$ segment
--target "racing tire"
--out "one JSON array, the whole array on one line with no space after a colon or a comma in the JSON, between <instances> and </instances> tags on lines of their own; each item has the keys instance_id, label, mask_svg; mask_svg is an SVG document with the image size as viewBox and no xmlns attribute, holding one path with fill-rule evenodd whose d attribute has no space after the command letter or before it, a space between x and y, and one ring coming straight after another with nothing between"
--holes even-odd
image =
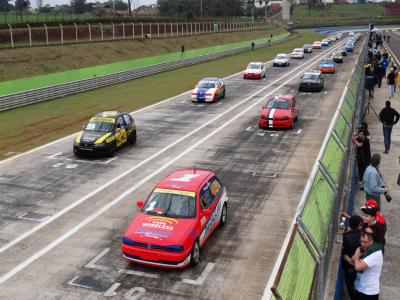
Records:
<instances>
[{"instance_id":1,"label":"racing tire","mask_svg":"<svg viewBox=\"0 0 400 300\"><path fill-rule=\"evenodd\" d=\"M109 157L113 157L115 153L116 149L116 145L114 144L112 144L108 150L107 156Z\"/></svg>"},{"instance_id":2,"label":"racing tire","mask_svg":"<svg viewBox=\"0 0 400 300\"><path fill-rule=\"evenodd\" d=\"M211 102L214 103L216 103L217 99L217 95L214 95L214 96Z\"/></svg>"},{"instance_id":3,"label":"racing tire","mask_svg":"<svg viewBox=\"0 0 400 300\"><path fill-rule=\"evenodd\" d=\"M297 114L294 120L296 123L298 121L298 117Z\"/></svg>"},{"instance_id":4,"label":"racing tire","mask_svg":"<svg viewBox=\"0 0 400 300\"><path fill-rule=\"evenodd\" d=\"M132 146L133 145L136 143L137 137L136 132L134 132L129 138L129 142Z\"/></svg>"},{"instance_id":5,"label":"racing tire","mask_svg":"<svg viewBox=\"0 0 400 300\"><path fill-rule=\"evenodd\" d=\"M198 240L196 240L193 245L192 248L190 255L190 264L191 266L195 266L199 264L200 260L200 248Z\"/></svg>"},{"instance_id":6,"label":"racing tire","mask_svg":"<svg viewBox=\"0 0 400 300\"><path fill-rule=\"evenodd\" d=\"M220 217L220 222L219 226L222 227L226 224L227 218L227 204L225 203L222 209L221 218Z\"/></svg>"}]
</instances>

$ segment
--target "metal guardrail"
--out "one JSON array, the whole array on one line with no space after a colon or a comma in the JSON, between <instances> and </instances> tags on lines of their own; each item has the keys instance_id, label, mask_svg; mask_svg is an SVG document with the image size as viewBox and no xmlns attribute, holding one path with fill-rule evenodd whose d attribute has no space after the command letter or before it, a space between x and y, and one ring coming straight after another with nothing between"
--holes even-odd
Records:
<instances>
[{"instance_id":1,"label":"metal guardrail","mask_svg":"<svg viewBox=\"0 0 400 300\"><path fill-rule=\"evenodd\" d=\"M220 52L189 58L163 63L153 65L146 67L137 68L130 70L102 76L50 86L8 95L0 96L0 111L4 111L22 106L40 102L70 95L114 84L120 83L134 79L154 74L196 64L213 60L251 50L251 45L248 46L226 50ZM268 42L255 45L255 48L263 48L277 43L282 40L277 41ZM284 40L292 39L296 36L290 36Z\"/></svg>"}]
</instances>

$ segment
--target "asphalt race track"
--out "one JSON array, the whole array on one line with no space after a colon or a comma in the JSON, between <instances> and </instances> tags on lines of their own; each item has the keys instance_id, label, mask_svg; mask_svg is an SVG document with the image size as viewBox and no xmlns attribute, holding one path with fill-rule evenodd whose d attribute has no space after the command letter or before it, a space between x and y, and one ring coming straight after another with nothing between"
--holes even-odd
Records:
<instances>
[{"instance_id":1,"label":"asphalt race track","mask_svg":"<svg viewBox=\"0 0 400 300\"><path fill-rule=\"evenodd\" d=\"M75 158L72 152L73 135L20 156L0 162L0 299L257 299L261 298L295 212L308 177L342 93L358 55L363 39L356 44L355 52L348 55L343 64L336 64L336 74L325 75L325 87L321 93L297 93L299 78L306 70L317 68L319 60L348 38L343 38L326 48L307 55L303 60L292 60L289 68L268 68L265 80L244 81L239 73L225 79L227 89L226 98L214 104L191 103L189 92L133 113L138 129L137 145L125 147L112 158L90 159ZM216 230L201 252L201 262L197 267L180 270L162 270L129 263L121 256L120 243L123 232L137 210L136 201L145 199L157 182L173 170L192 167L212 169L226 185L229 198L227 226ZM299 118L292 130L259 130L258 125L259 114L267 96L281 93L297 94L299 105Z\"/></svg>"}]
</instances>

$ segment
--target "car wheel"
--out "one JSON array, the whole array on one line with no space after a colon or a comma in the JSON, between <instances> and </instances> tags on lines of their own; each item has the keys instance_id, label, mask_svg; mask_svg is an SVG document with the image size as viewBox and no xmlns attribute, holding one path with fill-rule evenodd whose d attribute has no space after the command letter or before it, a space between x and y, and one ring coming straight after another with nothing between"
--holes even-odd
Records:
<instances>
[{"instance_id":1,"label":"car wheel","mask_svg":"<svg viewBox=\"0 0 400 300\"><path fill-rule=\"evenodd\" d=\"M297 114L294 120L295 121L297 122L298 121L298 117Z\"/></svg>"},{"instance_id":2,"label":"car wheel","mask_svg":"<svg viewBox=\"0 0 400 300\"><path fill-rule=\"evenodd\" d=\"M113 157L115 153L116 149L116 145L115 144L111 144L108 150L108 153L107 153L109 157Z\"/></svg>"},{"instance_id":3,"label":"car wheel","mask_svg":"<svg viewBox=\"0 0 400 300\"><path fill-rule=\"evenodd\" d=\"M215 94L212 100L212 101L214 104L217 100L217 95Z\"/></svg>"},{"instance_id":4,"label":"car wheel","mask_svg":"<svg viewBox=\"0 0 400 300\"><path fill-rule=\"evenodd\" d=\"M135 144L137 139L136 132L134 132L129 138L129 142L131 145Z\"/></svg>"},{"instance_id":5,"label":"car wheel","mask_svg":"<svg viewBox=\"0 0 400 300\"><path fill-rule=\"evenodd\" d=\"M220 220L220 225L218 226L223 227L225 225L227 218L227 207L226 202L223 207Z\"/></svg>"},{"instance_id":6,"label":"car wheel","mask_svg":"<svg viewBox=\"0 0 400 300\"><path fill-rule=\"evenodd\" d=\"M192 266L196 266L200 261L200 249L198 240L196 240L193 245L192 248L190 256L190 263Z\"/></svg>"}]
</instances>

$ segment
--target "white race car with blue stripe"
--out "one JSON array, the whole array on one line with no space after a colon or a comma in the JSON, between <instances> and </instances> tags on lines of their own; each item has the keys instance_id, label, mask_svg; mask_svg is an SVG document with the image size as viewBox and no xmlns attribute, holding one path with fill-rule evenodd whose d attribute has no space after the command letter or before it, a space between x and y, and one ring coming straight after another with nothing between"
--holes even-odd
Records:
<instances>
[{"instance_id":1,"label":"white race car with blue stripe","mask_svg":"<svg viewBox=\"0 0 400 300\"><path fill-rule=\"evenodd\" d=\"M220 78L204 78L199 81L195 88L192 92L191 97L192 102L215 102L219 99L224 98L226 90L224 81Z\"/></svg>"}]
</instances>

